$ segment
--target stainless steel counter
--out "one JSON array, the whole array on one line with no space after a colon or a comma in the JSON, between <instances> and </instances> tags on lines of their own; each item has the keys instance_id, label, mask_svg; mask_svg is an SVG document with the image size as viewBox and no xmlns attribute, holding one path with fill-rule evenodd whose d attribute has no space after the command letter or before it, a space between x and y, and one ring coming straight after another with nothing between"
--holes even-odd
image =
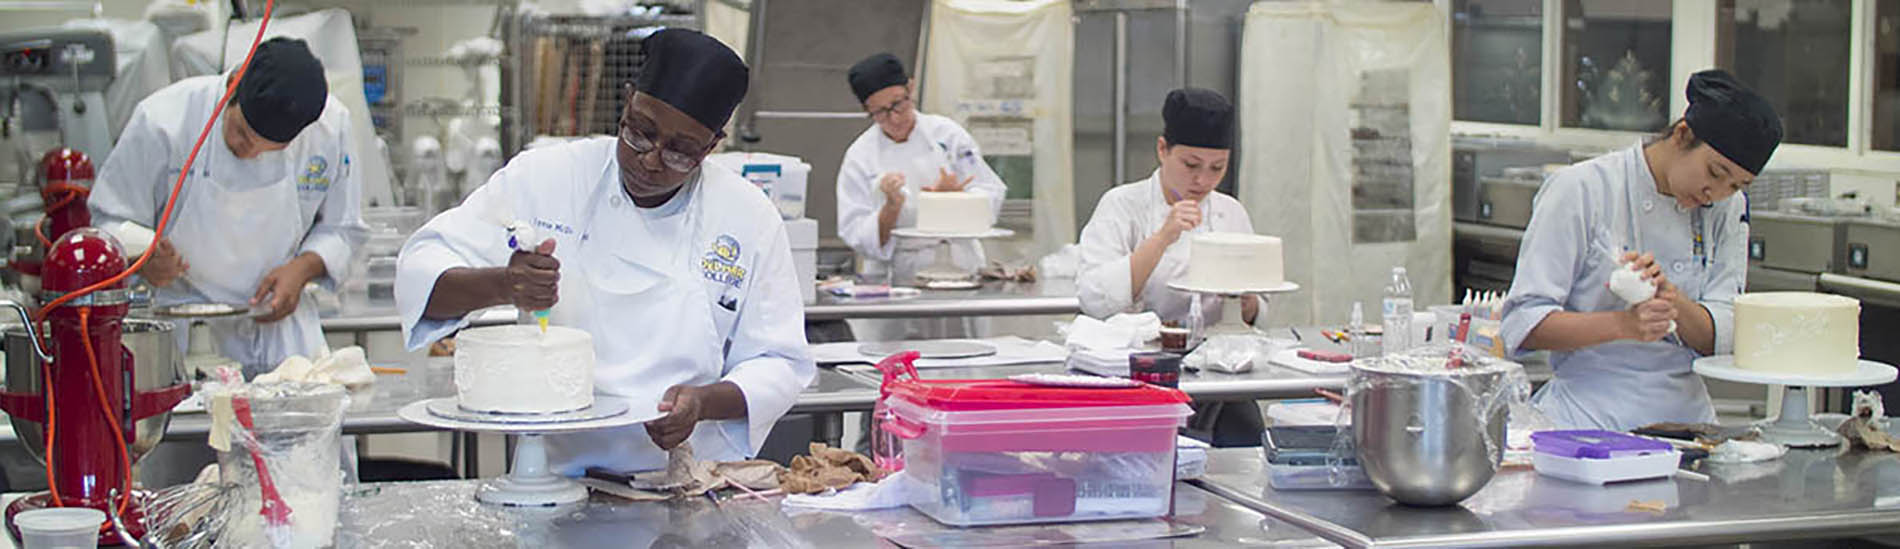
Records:
<instances>
[{"instance_id":1,"label":"stainless steel counter","mask_svg":"<svg viewBox=\"0 0 1900 549\"><path fill-rule=\"evenodd\" d=\"M805 306L806 320L835 320L861 318L926 318L975 316L1072 315L1080 312L1080 304L1075 292L1073 280L1061 279L1034 283L990 282L980 288L971 290L925 290L922 296L908 299L845 299L821 293L816 303ZM355 333L399 330L402 322L393 309L366 314L341 314L321 318L322 330L329 333ZM513 323L516 318L513 308L501 307L480 312L470 324L480 326Z\"/></svg>"},{"instance_id":2,"label":"stainless steel counter","mask_svg":"<svg viewBox=\"0 0 1900 549\"><path fill-rule=\"evenodd\" d=\"M911 546L944 546L1060 544L1075 534L1098 535L1123 522L1044 526L957 528L943 526L910 509L842 513L783 509L777 500L732 499L716 504L704 498L667 502L633 503L597 494L585 504L544 510L493 507L477 503L472 496L476 483L472 481L365 484L345 497L337 538L337 547L571 548L626 547L821 547L827 549L892 546L886 538L897 537ZM1186 484L1177 485L1175 520L1159 527L1201 532L1190 537L1140 542L1142 547L1332 547L1312 534ZM1132 539L1104 545L1128 546Z\"/></svg>"},{"instance_id":3,"label":"stainless steel counter","mask_svg":"<svg viewBox=\"0 0 1900 549\"><path fill-rule=\"evenodd\" d=\"M1208 399L1276 399L1313 397L1315 389L1343 389L1347 375L1317 375L1256 361L1254 370L1236 375L1206 370L1183 372L1179 388L1193 397ZM1016 365L919 369L923 377L938 379L999 379L1021 374L1055 374L1072 373L1065 363L1049 362ZM1524 362L1527 374L1534 385L1540 385L1552 377L1552 371L1539 353L1535 359ZM836 368L874 386L881 382L882 376L873 367L864 365L846 365ZM1340 350L1339 346L1318 337L1319 329L1302 327L1296 331L1306 337L1300 341L1302 345L1329 350ZM1293 330L1281 328L1266 331L1271 338L1295 339Z\"/></svg>"},{"instance_id":4,"label":"stainless steel counter","mask_svg":"<svg viewBox=\"0 0 1900 549\"><path fill-rule=\"evenodd\" d=\"M1072 280L1060 279L1031 283L990 282L976 290L925 290L922 296L908 299L844 299L821 293L817 303L805 307L807 320L834 320L860 318L921 318L1034 315L1074 315L1081 311Z\"/></svg>"},{"instance_id":5,"label":"stainless steel counter","mask_svg":"<svg viewBox=\"0 0 1900 549\"><path fill-rule=\"evenodd\" d=\"M1268 486L1259 449L1218 449L1210 453L1209 474L1195 484L1261 512L1292 523L1348 547L1480 547L1548 545L1609 546L1819 539L1900 535L1900 455L1858 452L1840 455L1830 450L1795 450L1776 463L1707 467L1711 481L1673 479L1595 486L1542 477L1529 468L1505 469L1483 490L1457 507L1417 508L1400 505L1374 491L1275 491ZM1632 501L1662 501L1667 507L1662 513L1629 510Z\"/></svg>"}]
</instances>

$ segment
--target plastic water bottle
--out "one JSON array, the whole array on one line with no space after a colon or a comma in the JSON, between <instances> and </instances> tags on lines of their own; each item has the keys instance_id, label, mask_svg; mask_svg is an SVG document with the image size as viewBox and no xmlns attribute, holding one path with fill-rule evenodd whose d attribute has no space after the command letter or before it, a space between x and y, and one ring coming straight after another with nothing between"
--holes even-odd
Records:
<instances>
[{"instance_id":1,"label":"plastic water bottle","mask_svg":"<svg viewBox=\"0 0 1900 549\"><path fill-rule=\"evenodd\" d=\"M1360 302L1354 301L1351 311L1348 331L1350 338L1348 343L1351 353L1357 358L1370 358L1375 357L1380 349L1369 344L1364 322L1363 309Z\"/></svg>"},{"instance_id":2,"label":"plastic water bottle","mask_svg":"<svg viewBox=\"0 0 1900 549\"><path fill-rule=\"evenodd\" d=\"M1391 355L1411 348L1413 309L1412 293L1405 268L1401 266L1393 268L1390 282L1385 289L1383 304L1384 333L1382 337L1384 355Z\"/></svg>"}]
</instances>

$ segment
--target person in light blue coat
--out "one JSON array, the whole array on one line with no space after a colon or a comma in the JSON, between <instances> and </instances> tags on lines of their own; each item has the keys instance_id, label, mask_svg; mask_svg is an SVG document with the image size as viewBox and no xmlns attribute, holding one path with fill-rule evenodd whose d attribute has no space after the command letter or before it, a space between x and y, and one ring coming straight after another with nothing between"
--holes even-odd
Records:
<instances>
[{"instance_id":1,"label":"person in light blue coat","mask_svg":"<svg viewBox=\"0 0 1900 549\"><path fill-rule=\"evenodd\" d=\"M1705 385L1691 369L1695 358L1733 352L1733 298L1745 289L1748 206L1740 192L1759 174L1782 138L1782 124L1768 102L1721 70L1693 74L1686 91L1690 104L1683 119L1673 123L1661 137L1560 170L1549 177L1534 199L1533 215L1522 242L1514 280L1504 308L1502 338L1515 354L1548 349L1556 376L1532 398L1538 410L1565 427L1628 430L1659 422L1713 422L1714 414ZM1606 287L1614 269L1631 264L1658 288L1654 298L1629 304Z\"/></svg>"}]
</instances>

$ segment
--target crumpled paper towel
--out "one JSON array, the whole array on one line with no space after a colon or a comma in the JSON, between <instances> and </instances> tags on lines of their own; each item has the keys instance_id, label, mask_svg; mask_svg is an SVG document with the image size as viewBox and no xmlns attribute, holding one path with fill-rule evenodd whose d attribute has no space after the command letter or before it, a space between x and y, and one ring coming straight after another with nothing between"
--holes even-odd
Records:
<instances>
[{"instance_id":1,"label":"crumpled paper towel","mask_svg":"<svg viewBox=\"0 0 1900 549\"><path fill-rule=\"evenodd\" d=\"M911 481L904 473L900 472L886 476L878 482L858 482L837 490L831 490L818 494L789 494L781 501L782 506L790 508L832 511L864 511L900 507L920 498L929 496L927 489L923 484Z\"/></svg>"},{"instance_id":2,"label":"crumpled paper towel","mask_svg":"<svg viewBox=\"0 0 1900 549\"><path fill-rule=\"evenodd\" d=\"M890 472L876 466L870 458L852 451L828 447L822 443L813 442L809 445L810 455L793 456L790 468L778 474L779 487L789 494L809 494L844 488L859 482L876 482L888 476Z\"/></svg>"},{"instance_id":3,"label":"crumpled paper towel","mask_svg":"<svg viewBox=\"0 0 1900 549\"><path fill-rule=\"evenodd\" d=\"M1116 314L1105 321L1084 315L1078 315L1068 328L1065 337L1065 346L1072 349L1108 350L1121 349L1137 349L1160 336L1161 320L1151 311L1138 314Z\"/></svg>"},{"instance_id":4,"label":"crumpled paper towel","mask_svg":"<svg viewBox=\"0 0 1900 549\"><path fill-rule=\"evenodd\" d=\"M668 463L666 469L635 473L627 484L585 476L578 481L592 489L634 501L659 501L699 496L711 491L732 487L740 487L751 490L773 490L779 487L778 475L783 468L768 460L753 460L734 462L705 462L697 459L689 443L683 443L668 452Z\"/></svg>"},{"instance_id":5,"label":"crumpled paper towel","mask_svg":"<svg viewBox=\"0 0 1900 549\"><path fill-rule=\"evenodd\" d=\"M1900 452L1900 436L1886 431L1891 422L1885 419L1884 406L1879 393L1864 390L1855 392L1853 403L1853 414L1838 429L1838 433L1846 439L1851 446L1878 451L1887 451Z\"/></svg>"}]
</instances>

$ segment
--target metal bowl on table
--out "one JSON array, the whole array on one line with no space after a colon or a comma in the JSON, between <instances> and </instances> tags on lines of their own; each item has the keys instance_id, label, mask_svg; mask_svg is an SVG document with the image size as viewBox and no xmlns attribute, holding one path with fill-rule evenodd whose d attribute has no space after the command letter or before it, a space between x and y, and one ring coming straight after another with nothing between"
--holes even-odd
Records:
<instances>
[{"instance_id":1,"label":"metal bowl on table","mask_svg":"<svg viewBox=\"0 0 1900 549\"><path fill-rule=\"evenodd\" d=\"M1426 347L1397 356L1361 360L1353 363L1349 387L1355 441L1364 470L1377 489L1400 503L1423 506L1452 505L1480 491L1494 476L1501 462L1510 403L1528 394L1528 385L1520 365L1487 357L1477 358L1475 351L1463 353L1471 357L1463 367L1445 367L1451 345Z\"/></svg>"}]
</instances>

